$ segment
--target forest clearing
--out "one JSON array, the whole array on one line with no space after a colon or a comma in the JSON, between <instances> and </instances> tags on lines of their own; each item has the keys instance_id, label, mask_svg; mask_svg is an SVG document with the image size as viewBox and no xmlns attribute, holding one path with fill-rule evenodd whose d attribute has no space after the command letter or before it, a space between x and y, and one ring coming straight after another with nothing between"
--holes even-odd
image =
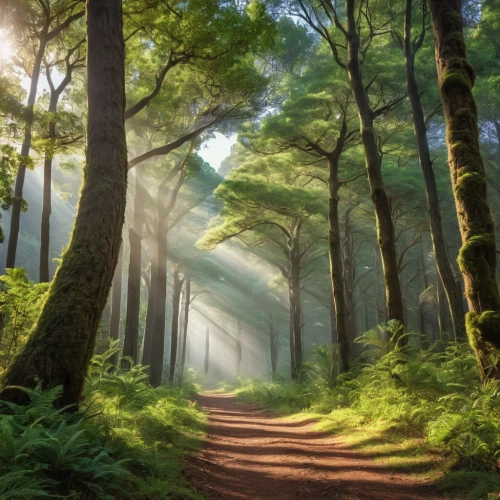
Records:
<instances>
[{"instance_id":1,"label":"forest clearing","mask_svg":"<svg viewBox=\"0 0 500 500\"><path fill-rule=\"evenodd\" d=\"M494 499L500 497L500 275L498 267L500 210L500 0L0 0L0 500L58 498L81 500L240 499Z\"/></svg>"}]
</instances>

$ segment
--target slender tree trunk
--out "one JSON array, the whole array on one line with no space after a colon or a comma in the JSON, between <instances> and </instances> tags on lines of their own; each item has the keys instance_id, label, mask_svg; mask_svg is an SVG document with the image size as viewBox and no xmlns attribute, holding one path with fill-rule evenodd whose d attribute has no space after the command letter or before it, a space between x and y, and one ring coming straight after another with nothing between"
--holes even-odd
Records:
<instances>
[{"instance_id":1,"label":"slender tree trunk","mask_svg":"<svg viewBox=\"0 0 500 500\"><path fill-rule=\"evenodd\" d=\"M292 302L293 304L293 299L291 291L291 283L289 278L289 338L290 354L291 372L291 376L292 380L296 380L297 369L296 371L295 353L294 330L294 322L293 309Z\"/></svg>"},{"instance_id":2,"label":"slender tree trunk","mask_svg":"<svg viewBox=\"0 0 500 500\"><path fill-rule=\"evenodd\" d=\"M156 237L156 250L155 255L157 262L156 285L154 296L154 300L152 323L151 327L152 331L150 357L151 361L150 368L150 382L155 387L160 385L162 381L163 366L164 362L166 309L167 287L167 231L165 218L164 214L166 201L169 191L168 187L163 182L160 186L158 196L158 213Z\"/></svg>"},{"instance_id":3,"label":"slender tree trunk","mask_svg":"<svg viewBox=\"0 0 500 500\"><path fill-rule=\"evenodd\" d=\"M180 302L183 282L180 278L179 275L178 265L176 264L174 269L173 278L172 307L172 320L171 333L170 356L169 378L169 382L173 384L175 377L175 372L177 361L177 354L179 331L179 316Z\"/></svg>"},{"instance_id":4,"label":"slender tree trunk","mask_svg":"<svg viewBox=\"0 0 500 500\"><path fill-rule=\"evenodd\" d=\"M348 59L347 68L349 75L353 94L358 110L360 122L360 132L366 159L366 166L370 188L371 198L374 204L377 224L377 237L381 252L386 293L386 300L389 319L396 320L402 324L404 323L404 313L402 293L400 281L396 248L394 227L392 217L390 198L385 188L382 173L382 160L378 147L378 142L374 123L375 115L371 107L363 79L359 57L360 45L360 37L358 33L354 0L347 0L347 33ZM403 333L403 329L399 329L399 336ZM404 342L405 337L400 341Z\"/></svg>"},{"instance_id":5,"label":"slender tree trunk","mask_svg":"<svg viewBox=\"0 0 500 500\"><path fill-rule=\"evenodd\" d=\"M57 406L78 405L90 359L92 355L100 319L107 300L119 254L126 199L127 171L127 155L124 122L125 89L124 80L124 47L122 31L122 3L118 0L87 0L87 32L88 54L87 58L88 90L87 157L84 175L84 181L71 241L52 283L40 316L21 354L17 356L4 375L4 386L34 387L40 379L43 387L63 386ZM4 389L0 397L5 400L26 402L26 394L16 389Z\"/></svg>"},{"instance_id":6,"label":"slender tree trunk","mask_svg":"<svg viewBox=\"0 0 500 500\"><path fill-rule=\"evenodd\" d=\"M118 260L113 277L111 295L111 307L110 330L110 338L113 340L118 340L119 338L121 311L122 285L123 275L123 245L121 243L119 253ZM111 359L111 362L116 365L118 361L118 353L115 353Z\"/></svg>"},{"instance_id":7,"label":"slender tree trunk","mask_svg":"<svg viewBox=\"0 0 500 500\"><path fill-rule=\"evenodd\" d=\"M209 359L210 339L210 333L209 328L210 327L206 326L205 347L204 368L204 372L205 378L208 374L209 368Z\"/></svg>"},{"instance_id":8,"label":"slender tree trunk","mask_svg":"<svg viewBox=\"0 0 500 500\"><path fill-rule=\"evenodd\" d=\"M482 378L500 378L500 359L497 352L500 347L500 296L497 284L496 269L497 263L494 225L486 196L487 186L480 149L477 110L472 90L475 78L474 70L467 60L461 11L462 0L430 0L434 27L438 80L442 97L447 131L448 157L463 247L459 251L459 263L464 279L469 309L466 320L467 334L477 359Z\"/></svg>"},{"instance_id":9,"label":"slender tree trunk","mask_svg":"<svg viewBox=\"0 0 500 500\"><path fill-rule=\"evenodd\" d=\"M151 366L151 354L153 334L153 324L158 278L158 260L156 254L155 243L153 242L153 248L151 251L152 254L150 260L150 279L148 289L148 297L144 335L142 359L142 364L145 366ZM156 217L153 224L155 228L157 227ZM157 234L156 229L155 234Z\"/></svg>"},{"instance_id":10,"label":"slender tree trunk","mask_svg":"<svg viewBox=\"0 0 500 500\"><path fill-rule=\"evenodd\" d=\"M336 315L335 304L334 300L333 289L330 295L330 305L329 309L330 315L330 320L331 340L332 344L336 344L340 341L338 341L338 337L336 325Z\"/></svg>"},{"instance_id":11,"label":"slender tree trunk","mask_svg":"<svg viewBox=\"0 0 500 500\"><path fill-rule=\"evenodd\" d=\"M182 380L185 366L186 358L187 343L188 333L188 327L189 313L191 297L191 280L188 276L186 279L185 292L184 308L183 321L183 327L181 363L180 369L179 380L179 384L182 384Z\"/></svg>"},{"instance_id":12,"label":"slender tree trunk","mask_svg":"<svg viewBox=\"0 0 500 500\"><path fill-rule=\"evenodd\" d=\"M51 193L52 165L54 153L53 149L56 136L56 123L54 119L51 119L48 126L48 138L51 143L51 150L45 153L44 166L43 199L42 204L40 247L39 278L40 283L50 281L49 264L50 240ZM59 91L52 90L48 110L49 113L56 113L59 98L63 89Z\"/></svg>"},{"instance_id":13,"label":"slender tree trunk","mask_svg":"<svg viewBox=\"0 0 500 500\"><path fill-rule=\"evenodd\" d=\"M413 5L412 0L407 0L405 24L404 49L406 64L406 78L408 94L412 109L413 124L416 138L420 164L426 188L427 204L430 222L430 229L437 268L443 284L449 304L455 338L460 339L465 339L465 313L461 293L457 286L447 251L442 224L442 218L436 181L433 169L433 164L430 154L427 136L427 128L420 98L420 94L415 75L415 50L411 38L412 11Z\"/></svg>"},{"instance_id":14,"label":"slender tree trunk","mask_svg":"<svg viewBox=\"0 0 500 500\"><path fill-rule=\"evenodd\" d=\"M34 107L36 99L38 84L41 69L41 65L45 52L47 44L47 38L50 22L46 22L42 29L39 46L36 53L31 75L31 81L27 104L25 110L25 122L24 137L20 153L22 157L28 157L31 148L32 134L32 130L34 118ZM14 190L14 201L12 205L9 236L6 263L6 268L14 268L15 264L20 224L23 190L26 172L26 163L20 163L18 170Z\"/></svg>"},{"instance_id":15,"label":"slender tree trunk","mask_svg":"<svg viewBox=\"0 0 500 500\"><path fill-rule=\"evenodd\" d=\"M238 377L241 376L242 350L242 334L241 321L238 317L237 322L237 326L236 349L236 374Z\"/></svg>"},{"instance_id":16,"label":"slender tree trunk","mask_svg":"<svg viewBox=\"0 0 500 500\"><path fill-rule=\"evenodd\" d=\"M278 357L278 338L276 326L272 313L269 313L269 322L270 344L270 356L271 364L272 380L275 380L276 375L277 371Z\"/></svg>"},{"instance_id":17,"label":"slender tree trunk","mask_svg":"<svg viewBox=\"0 0 500 500\"><path fill-rule=\"evenodd\" d=\"M380 266L378 257L376 252L374 252L375 281L376 308L377 325L382 325L385 321L385 316L384 311L386 310L385 303L386 302L380 303L380 288L379 284L381 280Z\"/></svg>"},{"instance_id":18,"label":"slender tree trunk","mask_svg":"<svg viewBox=\"0 0 500 500\"><path fill-rule=\"evenodd\" d=\"M420 329L422 349L429 349L429 342L428 335L426 329L426 316L425 309L426 305L421 296L419 297L418 308ZM423 292L427 290L429 286L425 263L425 259L424 255L422 242L420 242L420 269L422 274Z\"/></svg>"},{"instance_id":19,"label":"slender tree trunk","mask_svg":"<svg viewBox=\"0 0 500 500\"><path fill-rule=\"evenodd\" d=\"M342 247L343 255L344 279L344 285L345 301L347 324L347 334L349 342L353 344L357 334L356 316L354 298L355 271L356 262L355 264L354 246L351 223L351 213L352 209L348 209L345 214L343 233L343 243Z\"/></svg>"},{"instance_id":20,"label":"slender tree trunk","mask_svg":"<svg viewBox=\"0 0 500 500\"><path fill-rule=\"evenodd\" d=\"M133 224L129 229L130 257L128 271L127 294L127 304L125 330L123 349L123 355L131 357L135 363L139 363L139 350L138 345L141 290L142 258L142 238L145 215L145 211L144 206L146 194L143 175L141 169L136 166L135 173L135 186Z\"/></svg>"},{"instance_id":21,"label":"slender tree trunk","mask_svg":"<svg viewBox=\"0 0 500 500\"><path fill-rule=\"evenodd\" d=\"M302 342L302 321L301 284L301 260L299 240L300 223L296 223L292 231L292 236L289 242L289 257L290 261L289 265L291 313L291 317L293 344L293 368L292 377L294 380L298 378L298 372L303 361Z\"/></svg>"},{"instance_id":22,"label":"slender tree trunk","mask_svg":"<svg viewBox=\"0 0 500 500\"><path fill-rule=\"evenodd\" d=\"M344 283L344 274L342 254L342 244L339 221L339 190L341 186L338 180L338 164L339 158L335 157L329 157L329 180L328 184L329 194L329 211L328 215L329 233L328 239L331 279L336 317L335 321L337 338L340 345L340 353L341 363L340 372L347 372L350 368L350 346L348 330L348 314L346 306Z\"/></svg>"},{"instance_id":23,"label":"slender tree trunk","mask_svg":"<svg viewBox=\"0 0 500 500\"><path fill-rule=\"evenodd\" d=\"M445 306L445 300L443 287L442 282L440 278L439 273L436 273L436 292L438 307L438 319L440 335L440 340L445 341L447 340L448 324Z\"/></svg>"}]
</instances>

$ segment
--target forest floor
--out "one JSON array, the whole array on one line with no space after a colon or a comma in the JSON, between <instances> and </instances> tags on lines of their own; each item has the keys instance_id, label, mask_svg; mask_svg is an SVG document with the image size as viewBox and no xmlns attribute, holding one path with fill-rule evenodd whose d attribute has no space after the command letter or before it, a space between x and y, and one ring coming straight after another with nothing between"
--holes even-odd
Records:
<instances>
[{"instance_id":1,"label":"forest floor","mask_svg":"<svg viewBox=\"0 0 500 500\"><path fill-rule=\"evenodd\" d=\"M332 498L339 500L430 500L440 498L429 479L411 475L381 461L375 461L368 451L359 452L348 445L342 435L332 435L331 431L315 431L316 420L309 418L289 420L278 417L259 406L238 402L234 395L222 394L197 395L196 400L210 415L207 440L199 455L190 457L186 470L192 486L210 499L241 500L271 499L275 500Z\"/></svg>"}]
</instances>

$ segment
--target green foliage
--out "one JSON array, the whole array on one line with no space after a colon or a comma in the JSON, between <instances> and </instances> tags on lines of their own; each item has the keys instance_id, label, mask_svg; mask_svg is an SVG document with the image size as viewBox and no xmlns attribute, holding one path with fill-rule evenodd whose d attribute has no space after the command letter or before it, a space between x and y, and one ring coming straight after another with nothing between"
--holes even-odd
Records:
<instances>
[{"instance_id":1,"label":"green foliage","mask_svg":"<svg viewBox=\"0 0 500 500\"><path fill-rule=\"evenodd\" d=\"M326 414L329 420L356 419L364 425L382 421L395 432L418 437L427 441L428 445L444 450L454 461L454 467L480 471L496 470L500 459L500 387L495 380L484 386L480 381L475 358L466 344L452 344L443 352L438 352L438 345L427 351L413 351L409 348L388 350L375 331L361 337L360 343L373 347L363 355L350 373L337 377L333 382L328 376L332 359L326 347L314 348L315 360L308 362L307 377L304 383L294 383L255 381L244 381L236 391L243 397L255 401L261 401L273 408L287 413L304 412Z\"/></svg>"},{"instance_id":2,"label":"green foliage","mask_svg":"<svg viewBox=\"0 0 500 500\"><path fill-rule=\"evenodd\" d=\"M7 274L0 277L0 312L2 319L2 326L0 330L0 356L1 370L5 369L15 354L21 350L27 339L30 330L38 316L48 287L48 283L37 284L29 280L26 271L21 268L7 269Z\"/></svg>"},{"instance_id":3,"label":"green foliage","mask_svg":"<svg viewBox=\"0 0 500 500\"><path fill-rule=\"evenodd\" d=\"M81 411L71 413L68 408L56 410L53 404L62 392L60 388L44 391L39 386L33 390L25 389L31 401L28 407L2 402L0 409L0 498L38 499L43 497L86 499L154 499L175 498L196 499L200 497L190 491L182 474L182 457L187 450L196 448L204 428L205 417L198 407L188 400L189 392L176 387L162 387L155 390L146 383L145 367L135 366L128 372L121 371L109 362L116 350L113 345L106 353L93 358Z\"/></svg>"}]
</instances>

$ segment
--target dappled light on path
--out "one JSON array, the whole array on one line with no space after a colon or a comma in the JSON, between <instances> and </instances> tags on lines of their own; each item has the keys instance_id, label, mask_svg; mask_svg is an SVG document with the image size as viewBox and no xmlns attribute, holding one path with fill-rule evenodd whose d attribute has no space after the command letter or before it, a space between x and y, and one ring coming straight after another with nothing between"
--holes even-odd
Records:
<instances>
[{"instance_id":1,"label":"dappled light on path","mask_svg":"<svg viewBox=\"0 0 500 500\"><path fill-rule=\"evenodd\" d=\"M210 414L209 435L200 455L191 458L187 468L187 472L193 486L211 499L273 499L278 500L331 498L345 500L355 499L392 500L413 500L438 498L431 485L394 471L389 467L373 461L366 455L351 450L343 441L342 436L333 436L328 432L315 432L313 420L289 421L278 418L256 406L240 404L233 395L198 395L197 400Z\"/></svg>"}]
</instances>

